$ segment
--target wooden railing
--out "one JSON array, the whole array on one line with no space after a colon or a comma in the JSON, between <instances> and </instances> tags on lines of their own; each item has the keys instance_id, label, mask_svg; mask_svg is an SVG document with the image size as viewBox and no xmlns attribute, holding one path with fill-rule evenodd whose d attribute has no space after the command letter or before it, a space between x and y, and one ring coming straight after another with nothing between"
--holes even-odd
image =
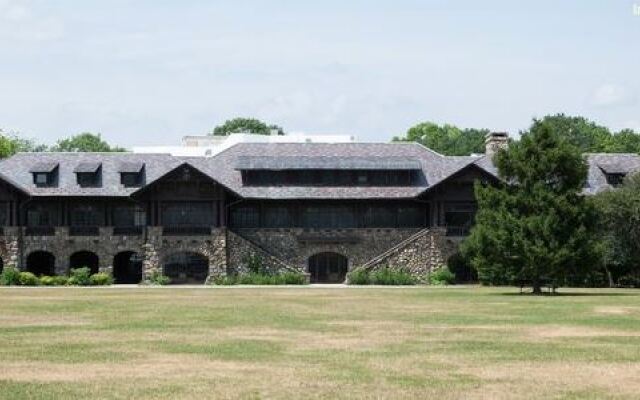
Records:
<instances>
[{"instance_id":1,"label":"wooden railing","mask_svg":"<svg viewBox=\"0 0 640 400\"><path fill-rule=\"evenodd\" d=\"M99 234L99 227L97 226L70 226L69 229L69 235L72 236L98 236Z\"/></svg>"},{"instance_id":2,"label":"wooden railing","mask_svg":"<svg viewBox=\"0 0 640 400\"><path fill-rule=\"evenodd\" d=\"M469 226L447 226L446 229L446 236L452 236L456 237L468 236L470 232L471 227Z\"/></svg>"},{"instance_id":3,"label":"wooden railing","mask_svg":"<svg viewBox=\"0 0 640 400\"><path fill-rule=\"evenodd\" d=\"M51 236L55 235L55 227L53 226L27 226L25 230L25 234L31 236Z\"/></svg>"}]
</instances>

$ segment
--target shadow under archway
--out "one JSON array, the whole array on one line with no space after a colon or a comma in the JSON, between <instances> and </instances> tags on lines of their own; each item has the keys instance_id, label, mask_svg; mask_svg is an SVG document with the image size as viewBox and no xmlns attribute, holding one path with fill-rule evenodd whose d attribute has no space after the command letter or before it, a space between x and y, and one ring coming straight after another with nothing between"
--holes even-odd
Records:
<instances>
[{"instance_id":1,"label":"shadow under archway","mask_svg":"<svg viewBox=\"0 0 640 400\"><path fill-rule=\"evenodd\" d=\"M331 252L322 252L309 257L308 264L311 283L342 283L345 281L348 267L348 259L340 254Z\"/></svg>"},{"instance_id":2,"label":"shadow under archway","mask_svg":"<svg viewBox=\"0 0 640 400\"><path fill-rule=\"evenodd\" d=\"M69 265L70 269L75 269L79 268L88 267L92 274L99 273L99 257L94 253L90 251L79 251L72 254L70 258L70 263Z\"/></svg>"},{"instance_id":3,"label":"shadow under archway","mask_svg":"<svg viewBox=\"0 0 640 400\"><path fill-rule=\"evenodd\" d=\"M172 254L166 258L163 269L164 274L170 278L172 284L204 284L209 273L209 259L200 253L192 252L180 252Z\"/></svg>"},{"instance_id":4,"label":"shadow under archway","mask_svg":"<svg viewBox=\"0 0 640 400\"><path fill-rule=\"evenodd\" d=\"M141 282L142 278L142 259L138 253L131 251L124 251L115 255L113 261L113 276L116 284L137 284Z\"/></svg>"},{"instance_id":5,"label":"shadow under archway","mask_svg":"<svg viewBox=\"0 0 640 400\"><path fill-rule=\"evenodd\" d=\"M51 276L55 275L55 256L51 253L47 251L34 251L28 255L26 262L26 271L30 272L38 276L46 275Z\"/></svg>"}]
</instances>

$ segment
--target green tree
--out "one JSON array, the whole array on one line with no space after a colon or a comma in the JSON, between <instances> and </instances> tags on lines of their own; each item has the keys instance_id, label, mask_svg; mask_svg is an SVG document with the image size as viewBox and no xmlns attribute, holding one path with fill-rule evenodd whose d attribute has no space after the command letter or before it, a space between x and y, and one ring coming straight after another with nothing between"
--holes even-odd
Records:
<instances>
[{"instance_id":1,"label":"green tree","mask_svg":"<svg viewBox=\"0 0 640 400\"><path fill-rule=\"evenodd\" d=\"M474 153L484 153L485 149L485 138L489 131L480 129L461 129L455 126L447 124L441 126L432 122L423 122L414 126L409 129L404 137L394 137L393 141L401 141L418 142L431 149L445 155L468 155Z\"/></svg>"},{"instance_id":2,"label":"green tree","mask_svg":"<svg viewBox=\"0 0 640 400\"><path fill-rule=\"evenodd\" d=\"M636 285L640 284L640 174L635 174L626 178L623 185L615 190L605 191L594 196L592 200L598 212L599 226L600 232L598 236L604 238L604 267L611 285L620 283L621 279L633 280Z\"/></svg>"},{"instance_id":3,"label":"green tree","mask_svg":"<svg viewBox=\"0 0 640 400\"><path fill-rule=\"evenodd\" d=\"M32 140L19 137L17 134L7 134L0 128L0 158L6 158L18 152L23 152L46 151L46 145L37 144Z\"/></svg>"},{"instance_id":4,"label":"green tree","mask_svg":"<svg viewBox=\"0 0 640 400\"><path fill-rule=\"evenodd\" d=\"M580 193L587 176L587 166L578 149L546 122L535 121L529 131L522 134L520 141L510 144L508 150L499 150L494 159L503 183L496 186L476 185L476 196L478 203L478 211L474 228L462 247L462 251L478 271L480 280L486 283L497 284L521 282L530 282L535 293L541 293L541 284L548 279L557 284L561 284L569 277L586 276L592 263L597 257L594 230L595 213L593 208Z\"/></svg>"},{"instance_id":5,"label":"green tree","mask_svg":"<svg viewBox=\"0 0 640 400\"><path fill-rule=\"evenodd\" d=\"M610 144L612 135L609 129L603 126L597 124L583 117L575 116L569 116L561 113L559 114L545 116L541 121L547 124L556 132L563 137L570 143L579 148L580 152L606 152Z\"/></svg>"},{"instance_id":6,"label":"green tree","mask_svg":"<svg viewBox=\"0 0 640 400\"><path fill-rule=\"evenodd\" d=\"M102 139L100 134L94 134L86 132L65 139L59 140L51 149L51 151L64 152L120 152L125 151L125 149L117 146L110 146L107 142Z\"/></svg>"},{"instance_id":7,"label":"green tree","mask_svg":"<svg viewBox=\"0 0 640 400\"><path fill-rule=\"evenodd\" d=\"M269 125L255 118L233 118L235 119L228 120L223 124L215 127L211 133L211 135L218 136L225 136L234 133L248 133L264 135L270 135L272 130L276 130L280 136L285 134L282 128L276 125Z\"/></svg>"}]
</instances>

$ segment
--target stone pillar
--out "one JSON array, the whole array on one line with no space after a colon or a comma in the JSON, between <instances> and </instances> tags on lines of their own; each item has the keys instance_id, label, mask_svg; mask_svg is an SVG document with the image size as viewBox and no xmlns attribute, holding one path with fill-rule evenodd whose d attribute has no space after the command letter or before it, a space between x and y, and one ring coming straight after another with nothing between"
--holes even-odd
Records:
<instances>
[{"instance_id":1,"label":"stone pillar","mask_svg":"<svg viewBox=\"0 0 640 400\"><path fill-rule=\"evenodd\" d=\"M213 279L227 275L227 234L226 229L214 229L212 233L211 246L206 253L209 255L209 273L205 283L211 283Z\"/></svg>"},{"instance_id":2,"label":"stone pillar","mask_svg":"<svg viewBox=\"0 0 640 400\"><path fill-rule=\"evenodd\" d=\"M143 282L149 279L149 277L155 273L161 273L162 269L158 252L161 245L161 239L162 227L147 227L147 237L146 241L142 246L143 257L142 274L142 280Z\"/></svg>"},{"instance_id":3,"label":"stone pillar","mask_svg":"<svg viewBox=\"0 0 640 400\"><path fill-rule=\"evenodd\" d=\"M113 236L113 227L110 226L106 227L99 227L99 234L100 242L99 246L95 251L99 257L99 272L108 274L113 276L113 250L115 242Z\"/></svg>"},{"instance_id":4,"label":"stone pillar","mask_svg":"<svg viewBox=\"0 0 640 400\"><path fill-rule=\"evenodd\" d=\"M13 266L17 268L21 268L22 262L20 255L20 227L5 227L4 230L5 247L4 252L4 256L5 256L3 261L5 266Z\"/></svg>"}]
</instances>

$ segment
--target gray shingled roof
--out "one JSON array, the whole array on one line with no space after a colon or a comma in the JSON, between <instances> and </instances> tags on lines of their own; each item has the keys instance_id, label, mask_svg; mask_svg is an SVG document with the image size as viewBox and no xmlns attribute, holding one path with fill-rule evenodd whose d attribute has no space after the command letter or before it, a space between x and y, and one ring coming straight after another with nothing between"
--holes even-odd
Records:
<instances>
[{"instance_id":1,"label":"gray shingled roof","mask_svg":"<svg viewBox=\"0 0 640 400\"><path fill-rule=\"evenodd\" d=\"M239 143L211 158L184 158L190 163L242 197L262 199L372 199L395 198L413 198L473 161L474 157L460 158L443 156L415 143L338 143L334 144L314 143ZM241 171L234 168L243 157L252 157L254 156L276 158L293 157L319 159L359 159L402 160L408 160L410 164L419 163L422 173L416 185L408 187L318 187L298 186L247 187L242 184Z\"/></svg>"},{"instance_id":2,"label":"gray shingled roof","mask_svg":"<svg viewBox=\"0 0 640 400\"><path fill-rule=\"evenodd\" d=\"M638 172L640 172L640 155L629 153L589 153L585 155L589 168L587 182L584 193L589 194L595 194L613 187L607 183L606 177L606 173L617 174L621 173L626 175Z\"/></svg>"},{"instance_id":3,"label":"gray shingled roof","mask_svg":"<svg viewBox=\"0 0 640 400\"><path fill-rule=\"evenodd\" d=\"M144 162L138 161L124 161L122 162L121 162L118 168L118 172L125 173L139 173L144 167Z\"/></svg>"},{"instance_id":4,"label":"gray shingled roof","mask_svg":"<svg viewBox=\"0 0 640 400\"><path fill-rule=\"evenodd\" d=\"M404 157L363 157L355 156L351 157L331 156L282 156L278 157L266 156L238 156L236 163L235 168L239 170L280 170L321 169L333 170L337 169L360 170L421 170L420 160Z\"/></svg>"},{"instance_id":5,"label":"gray shingled roof","mask_svg":"<svg viewBox=\"0 0 640 400\"><path fill-rule=\"evenodd\" d=\"M90 162L82 162L78 163L74 169L74 172L79 173L93 173L97 172L101 165L101 162L92 161Z\"/></svg>"},{"instance_id":6,"label":"gray shingled roof","mask_svg":"<svg viewBox=\"0 0 640 400\"><path fill-rule=\"evenodd\" d=\"M167 154L100 153L46 153L19 153L7 159L0 161L0 174L6 177L12 184L28 194L34 196L105 196L124 197L128 196L138 188L125 188L121 183L119 170L122 163L146 163L146 180L151 182L182 163L180 159ZM79 187L74 170L81 164L102 164L102 187ZM54 187L39 187L35 186L31 172L33 168L42 169L41 165L58 165L58 185Z\"/></svg>"},{"instance_id":7,"label":"gray shingled roof","mask_svg":"<svg viewBox=\"0 0 640 400\"><path fill-rule=\"evenodd\" d=\"M29 172L34 173L49 173L55 170L56 167L58 167L59 163L54 161L36 161L29 167Z\"/></svg>"}]
</instances>

